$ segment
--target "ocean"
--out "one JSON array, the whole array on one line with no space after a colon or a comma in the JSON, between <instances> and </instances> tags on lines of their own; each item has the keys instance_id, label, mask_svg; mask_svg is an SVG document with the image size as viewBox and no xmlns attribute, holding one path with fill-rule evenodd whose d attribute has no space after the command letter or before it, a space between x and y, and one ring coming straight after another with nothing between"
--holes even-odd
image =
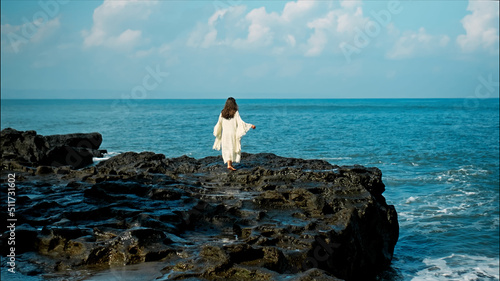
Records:
<instances>
[{"instance_id":1,"label":"ocean","mask_svg":"<svg viewBox=\"0 0 500 281\"><path fill-rule=\"evenodd\" d=\"M386 189L384 195L389 204L394 204L399 216L400 234L391 268L379 276L379 280L499 280L499 99L341 99L319 100L315 99L265 100L237 99L242 119L257 126L242 139L242 151L250 153L268 152L282 156L310 159L322 159L337 165L361 165L381 168ZM185 155L196 158L217 155L221 152L211 150L214 139L212 132L225 100L1 100L1 129L11 127L18 130L34 130L43 135L82 132L99 132L104 136L101 148L108 150L107 158L126 151L152 151L174 157Z\"/></svg>"}]
</instances>

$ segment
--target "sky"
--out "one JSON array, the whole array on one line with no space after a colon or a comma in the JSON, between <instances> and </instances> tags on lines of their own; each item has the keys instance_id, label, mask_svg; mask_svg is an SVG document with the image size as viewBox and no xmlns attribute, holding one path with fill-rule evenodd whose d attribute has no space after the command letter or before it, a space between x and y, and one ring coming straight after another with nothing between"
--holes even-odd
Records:
<instances>
[{"instance_id":1,"label":"sky","mask_svg":"<svg viewBox=\"0 0 500 281\"><path fill-rule=\"evenodd\" d=\"M1 0L1 98L82 99L106 98L157 99L186 98L223 99L231 96L238 98L437 98L498 97L499 55L499 3L495 1L332 1L327 0L269 1L218 0L190 1L125 1L115 0L93 1L49 0Z\"/></svg>"}]
</instances>

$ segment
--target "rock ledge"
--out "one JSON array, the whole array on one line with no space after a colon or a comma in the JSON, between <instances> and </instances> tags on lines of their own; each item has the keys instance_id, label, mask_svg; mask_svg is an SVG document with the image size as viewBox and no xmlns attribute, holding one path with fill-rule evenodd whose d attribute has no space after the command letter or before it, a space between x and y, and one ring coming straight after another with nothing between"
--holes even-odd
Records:
<instances>
[{"instance_id":1,"label":"rock ledge","mask_svg":"<svg viewBox=\"0 0 500 281\"><path fill-rule=\"evenodd\" d=\"M3 169L3 174L15 172L17 181L17 239L24 242L17 250L20 260L31 265L25 274L44 274L48 278L55 276L73 278L78 270L100 270L113 267L152 261L164 262L162 274L172 280L370 280L390 265L399 230L396 211L393 206L387 204L382 194L385 190L380 169L357 166L336 166L324 161L280 157L273 154L242 154L243 163L233 172L226 169L220 156L197 159L188 157L170 158L151 152L136 153L126 152L96 165L77 170L67 166L43 168L14 163L13 157ZM16 139L4 139L2 130L2 146L15 147ZM24 138L38 139L36 133L15 131ZM52 142L45 140L40 151L50 151ZM39 163L38 150L32 150L33 159L21 158ZM3 250L7 239L5 232L2 241ZM98 149L98 145L88 149Z\"/></svg>"}]
</instances>

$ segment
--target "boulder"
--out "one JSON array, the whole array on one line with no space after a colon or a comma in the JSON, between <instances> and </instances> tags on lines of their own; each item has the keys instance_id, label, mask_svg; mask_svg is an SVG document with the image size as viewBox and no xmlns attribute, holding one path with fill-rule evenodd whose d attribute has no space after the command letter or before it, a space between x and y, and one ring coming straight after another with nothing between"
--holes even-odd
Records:
<instances>
[{"instance_id":1,"label":"boulder","mask_svg":"<svg viewBox=\"0 0 500 281\"><path fill-rule=\"evenodd\" d=\"M11 128L7 128L1 131L1 138L2 158L4 162L15 162L9 163L8 167L14 167L16 162L22 166L34 167L42 165L45 166L69 166L75 169L85 167L93 163L93 157L102 157L102 151L98 149L102 142L102 135L98 133L58 135L53 135L45 136L39 135L34 131L18 131Z\"/></svg>"},{"instance_id":2,"label":"boulder","mask_svg":"<svg viewBox=\"0 0 500 281\"><path fill-rule=\"evenodd\" d=\"M40 135L37 135L36 131L20 131L10 128L6 128L0 132L0 143L2 151L2 157L3 161L8 160L14 160L24 164L38 163L45 157L45 153L50 149L49 145L44 137Z\"/></svg>"},{"instance_id":3,"label":"boulder","mask_svg":"<svg viewBox=\"0 0 500 281\"><path fill-rule=\"evenodd\" d=\"M46 141L50 147L65 146L73 147L86 148L94 150L98 150L102 142L102 134L95 132L93 133L82 133L59 135L51 135L45 136Z\"/></svg>"}]
</instances>

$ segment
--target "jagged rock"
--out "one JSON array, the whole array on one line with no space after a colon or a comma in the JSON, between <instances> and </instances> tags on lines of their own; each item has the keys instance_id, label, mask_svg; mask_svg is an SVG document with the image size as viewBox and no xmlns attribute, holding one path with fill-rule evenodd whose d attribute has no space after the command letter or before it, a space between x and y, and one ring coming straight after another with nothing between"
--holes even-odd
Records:
<instances>
[{"instance_id":1,"label":"jagged rock","mask_svg":"<svg viewBox=\"0 0 500 281\"><path fill-rule=\"evenodd\" d=\"M243 154L244 162L237 167L238 171L228 171L220 157L192 158L186 156L168 159L163 154L126 152L88 168L77 170L64 166L57 168L48 166L16 173L23 178L18 196L24 206L15 213L25 225L19 232L34 242L26 244L23 252L50 257L53 262L43 271L52 272L91 267L104 268L151 261L161 261L166 265L162 271L171 280L192 279L203 280L370 280L390 264L399 233L396 210L387 204L382 194L385 190L380 169L357 166L339 167L324 161L280 157L273 154ZM7 146L15 148L26 142L36 148L34 139L43 140L35 132L15 132L7 133L9 139L18 145ZM43 159L43 155L32 153L30 161ZM40 147L50 151L49 142L45 140ZM58 137L50 141L56 146L64 138ZM2 246L6 243L7 233L3 233ZM33 194L42 194L43 196L28 197Z\"/></svg>"},{"instance_id":2,"label":"jagged rock","mask_svg":"<svg viewBox=\"0 0 500 281\"><path fill-rule=\"evenodd\" d=\"M126 152L111 158L106 161L100 162L97 166L100 174L134 175L136 174L136 170L140 169L145 171L151 169L155 171L164 173L165 169L161 170L166 166L163 161L166 157L162 154L156 154L152 152L144 152L140 153L130 152Z\"/></svg>"},{"instance_id":3,"label":"jagged rock","mask_svg":"<svg viewBox=\"0 0 500 281\"><path fill-rule=\"evenodd\" d=\"M77 147L73 147L66 145L62 145L53 148L47 151L45 155L37 164L59 167L60 166L66 166L68 165L76 169L84 167L93 164L93 159L94 155L93 150L86 148Z\"/></svg>"},{"instance_id":4,"label":"jagged rock","mask_svg":"<svg viewBox=\"0 0 500 281\"><path fill-rule=\"evenodd\" d=\"M75 169L85 167L93 163L93 157L102 157L102 151L97 150L102 142L102 135L98 133L79 134L57 135L44 136L36 134L36 131L18 131L11 128L7 128L1 131L1 137L2 161L9 167L15 167L15 163L21 166L19 169L23 166L34 167L42 165L49 166L70 166Z\"/></svg>"},{"instance_id":5,"label":"jagged rock","mask_svg":"<svg viewBox=\"0 0 500 281\"><path fill-rule=\"evenodd\" d=\"M2 150L2 160L14 160L18 161L22 164L37 163L44 157L46 152L50 148L45 138L41 135L37 135L36 131L18 131L11 128L7 128L1 131L1 137L0 142Z\"/></svg>"},{"instance_id":6,"label":"jagged rock","mask_svg":"<svg viewBox=\"0 0 500 281\"><path fill-rule=\"evenodd\" d=\"M312 268L298 275L291 279L289 280L294 281L341 281L343 280L332 276L326 272L322 270L316 268Z\"/></svg>"},{"instance_id":7,"label":"jagged rock","mask_svg":"<svg viewBox=\"0 0 500 281\"><path fill-rule=\"evenodd\" d=\"M38 166L35 173L37 175L42 175L51 174L55 172L56 171L52 168L54 167L46 166Z\"/></svg>"},{"instance_id":8,"label":"jagged rock","mask_svg":"<svg viewBox=\"0 0 500 281\"><path fill-rule=\"evenodd\" d=\"M79 133L73 134L57 135L53 135L45 136L45 138L50 147L65 146L85 148L96 150L99 149L103 139L101 134L96 132L90 133L85 134Z\"/></svg>"}]
</instances>

